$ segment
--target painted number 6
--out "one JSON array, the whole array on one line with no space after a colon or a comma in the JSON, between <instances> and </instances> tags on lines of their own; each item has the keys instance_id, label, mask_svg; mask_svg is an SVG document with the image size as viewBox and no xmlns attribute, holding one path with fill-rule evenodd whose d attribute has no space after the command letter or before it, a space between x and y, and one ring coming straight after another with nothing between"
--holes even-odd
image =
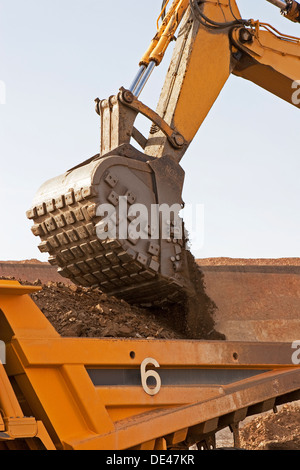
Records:
<instances>
[{"instance_id":1,"label":"painted number 6","mask_svg":"<svg viewBox=\"0 0 300 470\"><path fill-rule=\"evenodd\" d=\"M157 394L160 390L161 386L161 379L158 373L155 371L151 369L147 371L146 369L148 365L151 365L157 368L161 367L160 366L159 364L155 359L151 358L145 358L140 367L142 386L145 392L150 395L152 396ZM150 387L149 387L147 383L147 379L151 377L155 380L155 385Z\"/></svg>"}]
</instances>

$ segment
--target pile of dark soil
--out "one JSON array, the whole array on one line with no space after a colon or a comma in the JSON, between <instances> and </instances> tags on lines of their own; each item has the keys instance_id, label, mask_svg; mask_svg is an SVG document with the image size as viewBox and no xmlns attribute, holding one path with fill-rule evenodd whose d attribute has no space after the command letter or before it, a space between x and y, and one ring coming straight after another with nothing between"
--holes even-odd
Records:
<instances>
[{"instance_id":1,"label":"pile of dark soil","mask_svg":"<svg viewBox=\"0 0 300 470\"><path fill-rule=\"evenodd\" d=\"M241 429L240 435L242 448L249 450L300 450L300 408L298 404L286 404L276 413L270 412L263 416L259 416L253 419Z\"/></svg>"},{"instance_id":2,"label":"pile of dark soil","mask_svg":"<svg viewBox=\"0 0 300 470\"><path fill-rule=\"evenodd\" d=\"M43 285L43 289L39 292L32 294L32 298L60 335L64 336L87 337L120 337L143 338L158 338L175 339L184 337L180 330L176 329L172 320L168 314L160 315L153 313L149 310L138 308L114 297L109 297L98 289L94 289L75 286L68 286L61 283L51 283Z\"/></svg>"},{"instance_id":3,"label":"pile of dark soil","mask_svg":"<svg viewBox=\"0 0 300 470\"><path fill-rule=\"evenodd\" d=\"M162 307L148 308L143 308L129 304L123 300L105 294L98 288L88 288L57 282L42 283L38 280L34 283L43 287L42 291L33 294L32 298L61 336L90 337L121 337L144 338L179 339L225 339L225 337L214 330L214 319L215 305L205 293L204 278L192 255L189 255L189 265L192 281L196 292L191 296L183 296L182 302ZM33 284L21 279L20 283Z\"/></svg>"}]
</instances>

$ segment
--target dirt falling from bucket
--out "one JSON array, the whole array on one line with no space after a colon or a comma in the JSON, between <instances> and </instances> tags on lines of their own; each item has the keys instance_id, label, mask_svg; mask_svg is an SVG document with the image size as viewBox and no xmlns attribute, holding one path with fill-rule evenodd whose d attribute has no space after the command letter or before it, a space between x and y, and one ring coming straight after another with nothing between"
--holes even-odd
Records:
<instances>
[{"instance_id":1,"label":"dirt falling from bucket","mask_svg":"<svg viewBox=\"0 0 300 470\"><path fill-rule=\"evenodd\" d=\"M205 288L204 275L197 264L192 254L188 251L187 255L190 277L196 293L193 295L186 296L185 303L186 335L191 338L197 339L220 340L226 340L225 336L217 331L216 331L215 326L214 315L217 307L207 294Z\"/></svg>"},{"instance_id":2,"label":"dirt falling from bucket","mask_svg":"<svg viewBox=\"0 0 300 470\"><path fill-rule=\"evenodd\" d=\"M187 250L187 256L188 266L191 283L194 288L194 294L183 294L180 302L162 307L149 309L160 321L167 325L172 326L173 329L184 338L193 339L222 340L226 339L224 335L215 330L215 326L214 315L217 307L207 294L205 288L204 275L197 264L193 255Z\"/></svg>"}]
</instances>

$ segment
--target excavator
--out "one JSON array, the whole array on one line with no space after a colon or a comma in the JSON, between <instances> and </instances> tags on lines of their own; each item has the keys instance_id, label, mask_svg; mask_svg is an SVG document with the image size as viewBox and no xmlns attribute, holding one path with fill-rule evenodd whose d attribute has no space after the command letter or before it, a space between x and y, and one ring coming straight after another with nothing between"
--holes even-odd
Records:
<instances>
[{"instance_id":1,"label":"excavator","mask_svg":"<svg viewBox=\"0 0 300 470\"><path fill-rule=\"evenodd\" d=\"M281 33L269 24L242 18L235 0L164 0L157 24L157 31L139 65L138 71L131 85L105 100L95 99L96 111L100 117L101 144L99 153L41 186L26 217L33 221L32 233L41 238L40 251L50 255L49 262L57 267L61 275L82 286L91 286L135 304L158 306L180 302L184 295L193 295L194 289L189 256L188 234L180 215L184 177L180 162L231 74L250 81L299 108L300 38ZM0 279L0 449L71 450L169 450L212 449L216 447L216 433L229 426L233 434L235 447L239 447L238 424L249 416L276 409L279 405L300 399L299 337L292 344L281 342L218 341L61 337L32 299L31 294L42 288ZM152 72L161 62L168 47L176 38L174 52L155 112L138 99ZM293 0L269 0L289 20L300 23L300 4ZM148 118L150 130L147 138L134 125L139 113Z\"/></svg>"},{"instance_id":2,"label":"excavator","mask_svg":"<svg viewBox=\"0 0 300 470\"><path fill-rule=\"evenodd\" d=\"M26 217L33 220L32 233L42 239L38 249L43 253L49 253L49 262L57 267L60 274L81 286L99 286L103 292L139 305L161 305L180 302L184 295L194 295L191 279L187 233L179 212L184 206L181 195L184 181L184 172L180 165L181 160L231 74L251 81L295 106L300 107L298 100L294 99L300 74L300 47L298 38L282 34L267 23L242 19L235 0L219 2L184 0L163 3L157 26L157 31L148 49L140 61L138 72L129 88L122 87L116 95L102 100L96 99L96 112L100 115L101 143L100 153L41 186ZM175 38L177 34L173 55L157 107L155 112L138 99L152 72L162 61L168 47ZM273 1L285 17L299 23L299 4L294 1ZM139 113L149 119L150 132L147 138L133 125ZM133 140L139 144L139 149L133 145Z\"/></svg>"}]
</instances>

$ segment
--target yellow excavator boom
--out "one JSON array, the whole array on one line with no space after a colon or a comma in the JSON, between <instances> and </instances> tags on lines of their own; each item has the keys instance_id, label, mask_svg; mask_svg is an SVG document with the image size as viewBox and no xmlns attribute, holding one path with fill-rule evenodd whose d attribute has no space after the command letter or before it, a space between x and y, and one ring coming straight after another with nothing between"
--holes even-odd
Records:
<instances>
[{"instance_id":1,"label":"yellow excavator boom","mask_svg":"<svg viewBox=\"0 0 300 470\"><path fill-rule=\"evenodd\" d=\"M236 2L227 0L220 5L218 3L202 2L201 10L196 0L189 1L192 14L189 10L179 33L173 55L156 111L170 126L183 136L186 144L180 149L174 150L159 129L151 133L146 145L146 153L158 157L171 152L176 160L180 161L231 74L247 79L264 88L294 106L299 107L299 100L295 100L295 85L300 76L300 38L282 34L268 24L252 20L242 20ZM212 18L212 23L209 27L208 18Z\"/></svg>"}]
</instances>

